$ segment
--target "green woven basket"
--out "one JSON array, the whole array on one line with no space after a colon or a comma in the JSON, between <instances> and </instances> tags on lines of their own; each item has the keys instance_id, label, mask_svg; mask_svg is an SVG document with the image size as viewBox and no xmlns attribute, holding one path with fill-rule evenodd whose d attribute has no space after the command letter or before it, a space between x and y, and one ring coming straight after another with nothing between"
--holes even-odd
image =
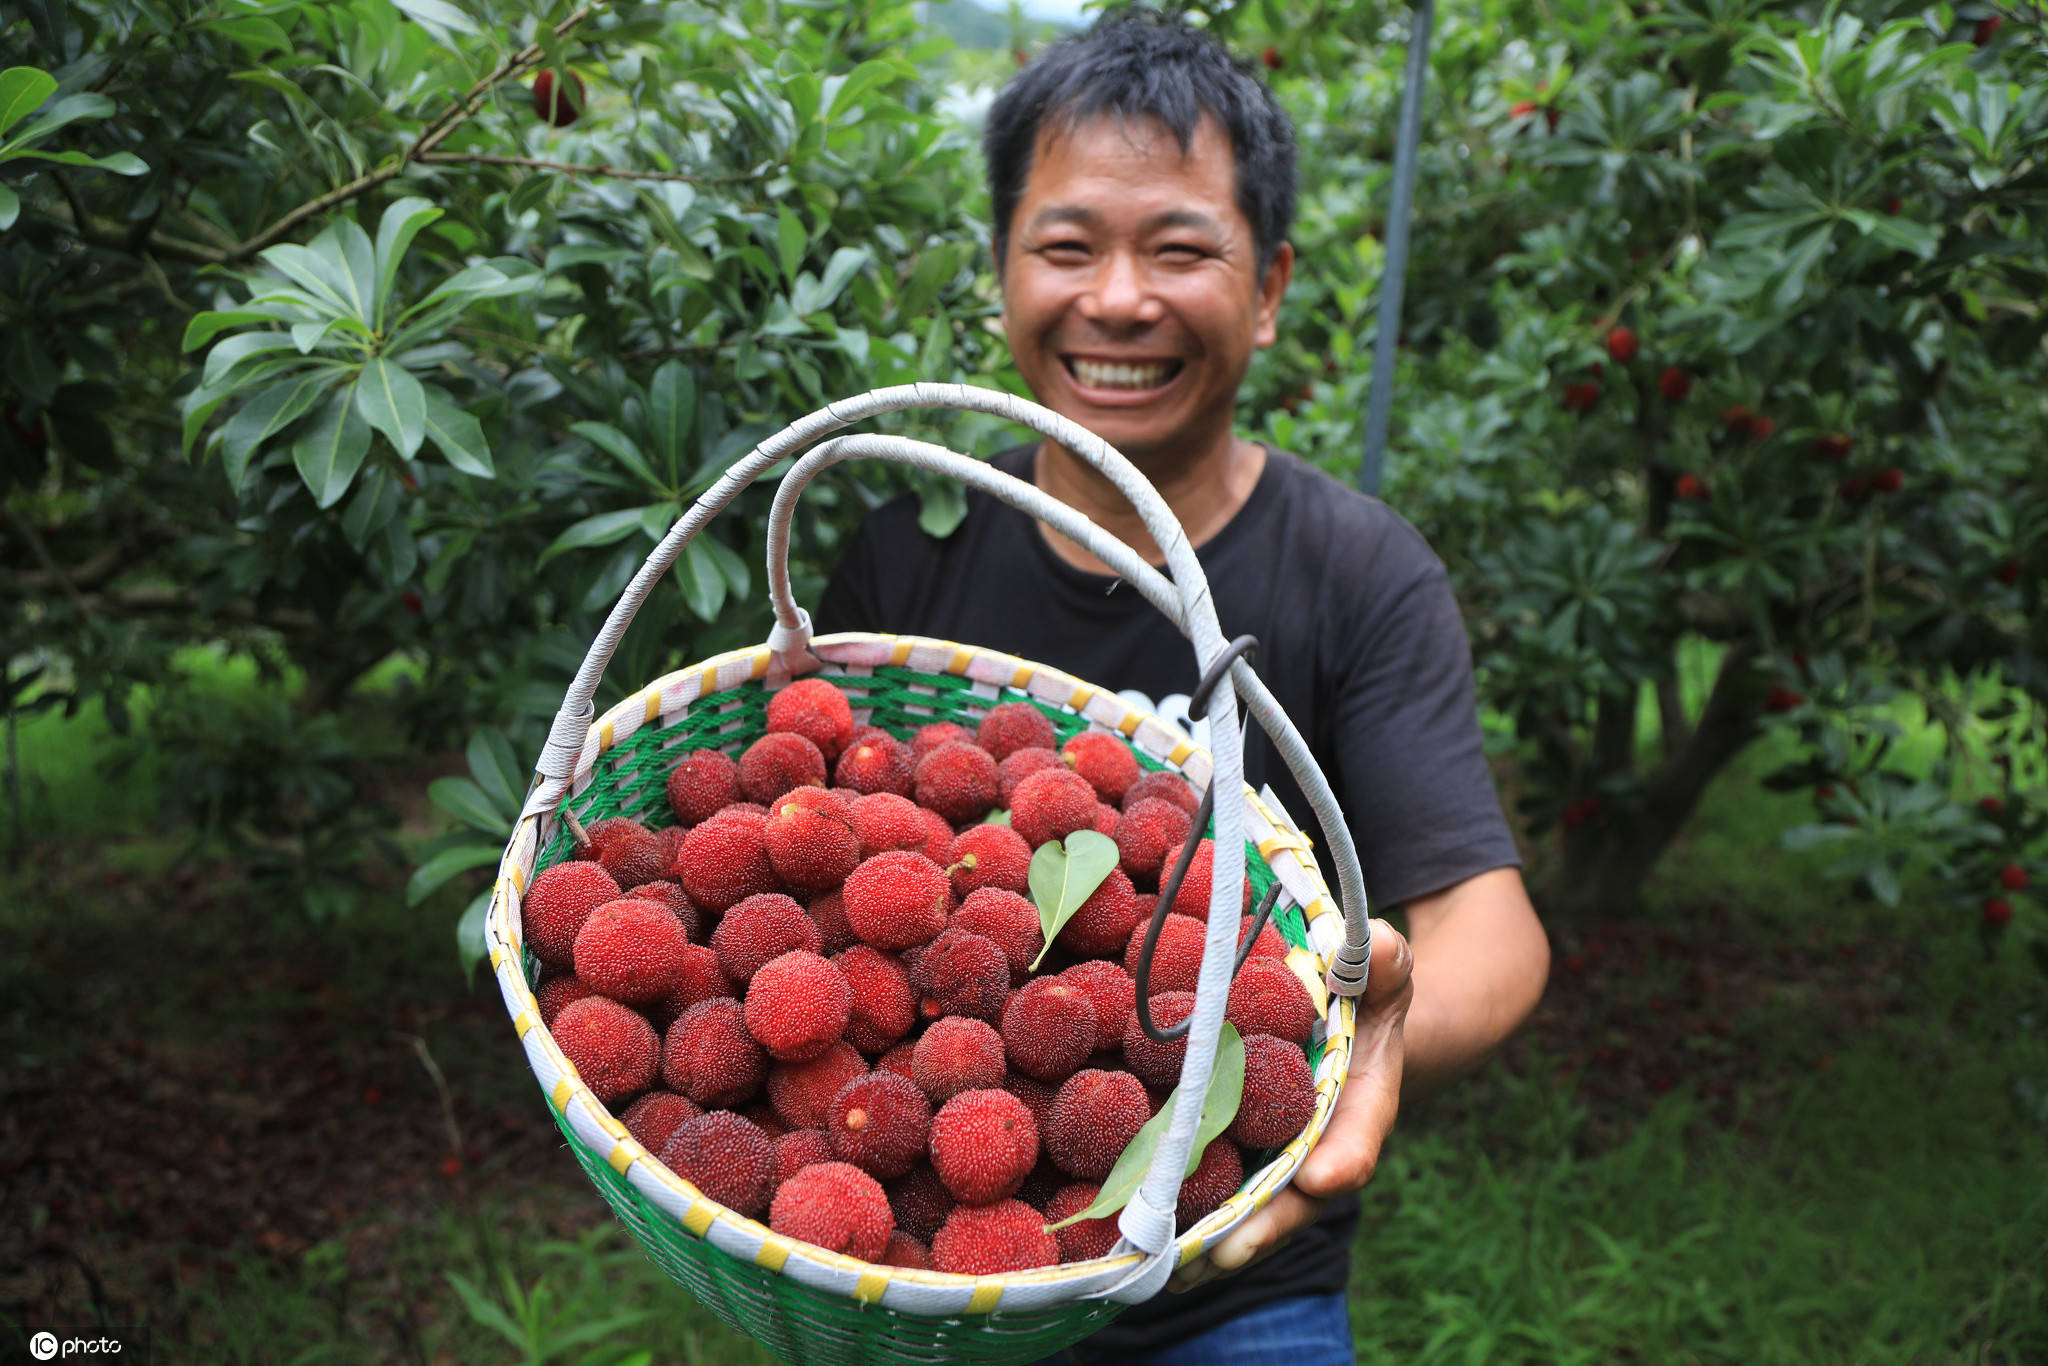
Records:
<instances>
[{"instance_id":1,"label":"green woven basket","mask_svg":"<svg viewBox=\"0 0 2048 1366\"><path fill-rule=\"evenodd\" d=\"M810 639L807 620L788 603L782 544L770 531L770 586L784 624L765 646L728 653L656 680L593 722L586 700L639 601L699 526L790 448L844 424L859 400L799 423L757 450L683 518L614 611L558 718L528 802L501 863L486 930L491 962L515 1029L572 1154L655 1262L725 1321L790 1362L1028 1362L1057 1351L1112 1320L1126 1301L1155 1291L1160 1275L1204 1252L1283 1186L1325 1129L1351 1055L1352 999L1324 991L1325 973L1341 984L1340 956L1361 954L1356 915L1339 911L1304 837L1285 815L1236 780L1242 806L1219 814L1213 827L1242 833L1246 871L1258 893L1282 884L1274 921L1290 947L1288 959L1323 1012L1309 1050L1318 1092L1314 1114L1304 1133L1253 1170L1230 1201L1147 1256L1129 1246L1090 1262L979 1277L870 1265L779 1234L712 1201L654 1159L584 1085L542 1024L533 992L538 965L521 947L520 899L538 871L570 855L564 810L587 822L616 814L668 825L664 779L685 752L714 746L735 755L763 733L766 696L798 672L824 677L846 692L858 719L904 737L935 719L972 725L998 702L1028 700L1051 718L1062 739L1089 727L1124 736L1145 767L1177 770L1200 789L1210 784L1220 762L1174 726L1062 671L957 642L861 633ZM1009 413L1070 443L1094 439L1022 400L949 386L916 386L866 396L871 411L940 401ZM1356 861L1340 823L1331 840L1348 894ZM1198 1079L1192 1071L1201 1041L1191 1033L1184 1082L1205 1083L1218 1012ZM1149 594L1163 591L1138 564L1129 571ZM809 456L791 476L796 490L816 467ZM1227 855L1218 847L1218 885L1228 887ZM1317 772L1311 790L1328 793Z\"/></svg>"}]
</instances>

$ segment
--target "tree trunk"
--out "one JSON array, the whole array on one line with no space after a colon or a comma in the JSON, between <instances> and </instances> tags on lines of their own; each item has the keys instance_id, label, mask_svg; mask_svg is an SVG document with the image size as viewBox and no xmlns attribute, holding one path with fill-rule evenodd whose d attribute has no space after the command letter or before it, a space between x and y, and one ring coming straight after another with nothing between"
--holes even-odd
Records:
<instances>
[{"instance_id":1,"label":"tree trunk","mask_svg":"<svg viewBox=\"0 0 2048 1366\"><path fill-rule=\"evenodd\" d=\"M1535 889L1536 906L1547 916L1570 922L1625 916L1639 907L1643 884L1661 856L1689 820L1707 786L1759 733L1750 667L1755 647L1741 643L1728 650L1698 724L1647 778L1642 797L1635 809L1597 817L1564 836L1562 863Z\"/></svg>"}]
</instances>

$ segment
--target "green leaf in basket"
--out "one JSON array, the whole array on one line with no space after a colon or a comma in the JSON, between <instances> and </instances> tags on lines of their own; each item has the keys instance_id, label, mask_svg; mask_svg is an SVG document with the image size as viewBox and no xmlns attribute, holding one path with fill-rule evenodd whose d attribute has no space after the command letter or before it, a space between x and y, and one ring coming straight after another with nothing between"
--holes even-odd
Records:
<instances>
[{"instance_id":1,"label":"green leaf in basket","mask_svg":"<svg viewBox=\"0 0 2048 1366\"><path fill-rule=\"evenodd\" d=\"M1090 828L1069 834L1064 843L1049 841L1035 851L1028 868L1028 886L1032 900L1039 910L1044 944L1039 960L1064 925L1118 865L1121 856L1114 840Z\"/></svg>"},{"instance_id":2,"label":"green leaf in basket","mask_svg":"<svg viewBox=\"0 0 2048 1366\"><path fill-rule=\"evenodd\" d=\"M981 823L986 824L1009 826L1011 822L1011 812L1006 809L997 809L989 812Z\"/></svg>"},{"instance_id":3,"label":"green leaf in basket","mask_svg":"<svg viewBox=\"0 0 2048 1366\"><path fill-rule=\"evenodd\" d=\"M497 861L502 855L502 848L491 845L464 845L442 851L435 855L417 869L408 883L406 901L409 906L417 905L441 886L459 874Z\"/></svg>"},{"instance_id":4,"label":"green leaf in basket","mask_svg":"<svg viewBox=\"0 0 2048 1366\"><path fill-rule=\"evenodd\" d=\"M429 784L428 794L434 805L471 827L496 836L509 837L514 818L501 812L481 788L472 779L457 777L443 777Z\"/></svg>"},{"instance_id":5,"label":"green leaf in basket","mask_svg":"<svg viewBox=\"0 0 2048 1366\"><path fill-rule=\"evenodd\" d=\"M1196 1134L1182 1176L1192 1174L1209 1144L1229 1127L1241 1103L1245 1074L1245 1049L1238 1030L1226 1020L1222 1028ZM1158 1146L1172 1120L1181 1089L1177 1086L1158 1112L1132 1139L1103 1183L1096 1199L1085 1209L1060 1222L1045 1226L1050 1232L1084 1220L1104 1217L1123 1208L1140 1187Z\"/></svg>"}]
</instances>

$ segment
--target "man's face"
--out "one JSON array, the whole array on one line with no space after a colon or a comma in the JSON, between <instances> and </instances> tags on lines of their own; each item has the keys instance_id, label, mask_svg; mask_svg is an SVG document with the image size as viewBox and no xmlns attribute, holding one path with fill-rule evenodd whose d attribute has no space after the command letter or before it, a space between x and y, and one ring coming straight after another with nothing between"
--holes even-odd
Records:
<instances>
[{"instance_id":1,"label":"man's face","mask_svg":"<svg viewBox=\"0 0 2048 1366\"><path fill-rule=\"evenodd\" d=\"M1018 367L1038 402L1093 431L1148 471L1174 466L1229 441L1235 398L1254 350L1273 343L1279 301L1291 270L1291 248L1282 244L1261 281L1256 270L1253 232L1235 202L1233 157L1226 133L1212 119L1202 119L1185 158L1171 133L1147 119L1121 127L1105 116L1059 134L1041 131L1027 184L1014 212L1003 271L1005 329Z\"/></svg>"}]
</instances>

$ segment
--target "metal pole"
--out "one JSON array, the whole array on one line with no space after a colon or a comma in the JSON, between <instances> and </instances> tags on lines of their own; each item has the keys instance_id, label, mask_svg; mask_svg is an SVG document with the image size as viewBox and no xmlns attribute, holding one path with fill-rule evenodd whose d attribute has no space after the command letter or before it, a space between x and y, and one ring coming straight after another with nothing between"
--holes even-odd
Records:
<instances>
[{"instance_id":1,"label":"metal pole","mask_svg":"<svg viewBox=\"0 0 2048 1366\"><path fill-rule=\"evenodd\" d=\"M1425 91L1435 0L1415 0L1397 135L1391 203L1387 212L1386 255L1380 298L1365 441L1358 485L1367 494L1377 495L1381 484L1385 446L1389 427L1396 352L1400 330L1423 96Z\"/></svg>"}]
</instances>

